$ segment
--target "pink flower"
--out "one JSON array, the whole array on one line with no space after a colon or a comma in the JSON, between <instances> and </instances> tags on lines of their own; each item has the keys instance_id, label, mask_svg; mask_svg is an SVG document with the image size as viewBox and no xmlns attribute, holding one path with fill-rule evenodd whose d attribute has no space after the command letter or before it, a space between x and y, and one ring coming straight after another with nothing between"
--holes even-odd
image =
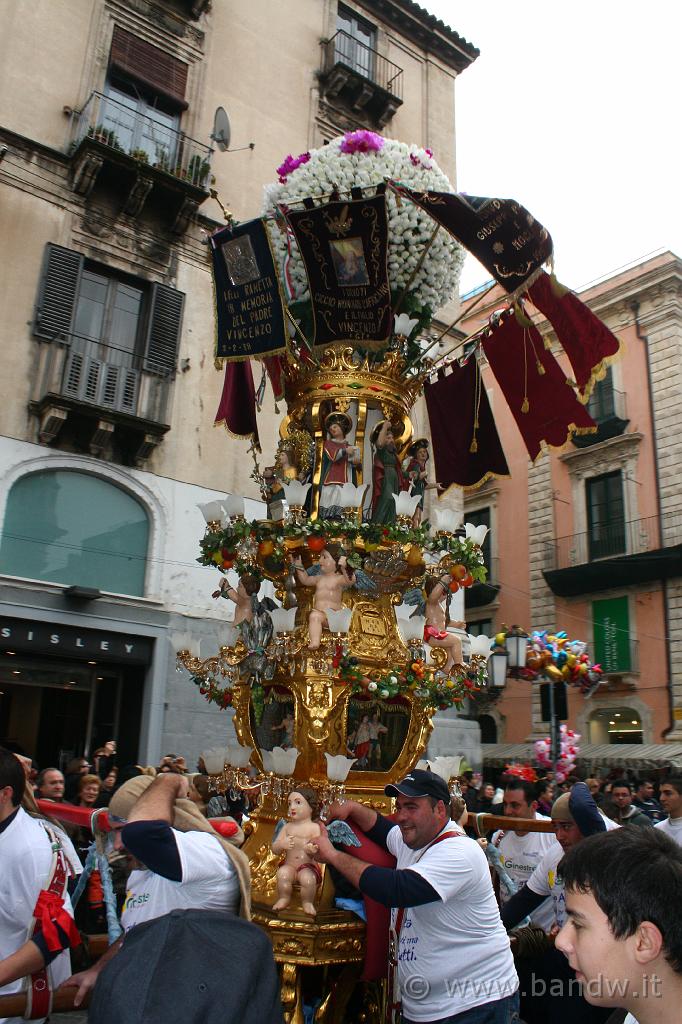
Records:
<instances>
[{"instance_id":1,"label":"pink flower","mask_svg":"<svg viewBox=\"0 0 682 1024\"><path fill-rule=\"evenodd\" d=\"M305 152L294 158L291 154L287 155L282 164L275 170L278 175L280 183L285 184L287 180L287 176L292 173L300 166L310 160L310 152Z\"/></svg>"},{"instance_id":2,"label":"pink flower","mask_svg":"<svg viewBox=\"0 0 682 1024\"><path fill-rule=\"evenodd\" d=\"M341 152L352 154L358 152L380 151L384 144L384 138L376 133L366 130L358 130L353 132L346 132L340 145Z\"/></svg>"}]
</instances>

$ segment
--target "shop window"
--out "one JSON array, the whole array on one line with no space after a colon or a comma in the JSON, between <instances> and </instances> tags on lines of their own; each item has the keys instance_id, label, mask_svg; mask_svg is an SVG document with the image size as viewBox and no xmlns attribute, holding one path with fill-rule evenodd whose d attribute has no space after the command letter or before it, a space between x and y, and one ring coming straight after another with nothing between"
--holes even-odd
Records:
<instances>
[{"instance_id":1,"label":"shop window","mask_svg":"<svg viewBox=\"0 0 682 1024\"><path fill-rule=\"evenodd\" d=\"M48 471L27 475L15 483L9 494L0 544L0 571L9 575L138 596L144 596L146 563L149 539L149 522L147 514L140 502L122 489L96 476L70 471Z\"/></svg>"},{"instance_id":2,"label":"shop window","mask_svg":"<svg viewBox=\"0 0 682 1024\"><path fill-rule=\"evenodd\" d=\"M588 530L588 548L590 561L601 558L612 557L626 552L626 537L623 486L621 471L617 471L598 476L586 481L586 495Z\"/></svg>"}]
</instances>

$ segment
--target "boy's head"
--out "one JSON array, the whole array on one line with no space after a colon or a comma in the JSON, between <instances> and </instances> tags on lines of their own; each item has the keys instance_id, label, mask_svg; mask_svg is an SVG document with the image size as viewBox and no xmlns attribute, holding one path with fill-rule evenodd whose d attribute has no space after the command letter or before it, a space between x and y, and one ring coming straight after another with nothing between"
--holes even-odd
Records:
<instances>
[{"instance_id":1,"label":"boy's head","mask_svg":"<svg viewBox=\"0 0 682 1024\"><path fill-rule=\"evenodd\" d=\"M660 784L660 800L664 810L672 819L682 817L682 775L673 775Z\"/></svg>"},{"instance_id":2,"label":"boy's head","mask_svg":"<svg viewBox=\"0 0 682 1024\"><path fill-rule=\"evenodd\" d=\"M675 991L677 1000L682 992L682 889L682 849L658 829L624 828L591 836L568 851L558 867L565 886L567 921L557 937L556 945L567 957L583 987L585 998L593 1005L624 1007L635 1012L653 979L659 978L663 998Z\"/></svg>"}]
</instances>

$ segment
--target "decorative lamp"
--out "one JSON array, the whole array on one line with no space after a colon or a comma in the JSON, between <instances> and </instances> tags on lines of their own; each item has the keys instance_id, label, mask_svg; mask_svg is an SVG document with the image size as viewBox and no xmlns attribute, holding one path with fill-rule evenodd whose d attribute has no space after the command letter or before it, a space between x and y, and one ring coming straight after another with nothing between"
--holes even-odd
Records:
<instances>
[{"instance_id":1,"label":"decorative lamp","mask_svg":"<svg viewBox=\"0 0 682 1024\"><path fill-rule=\"evenodd\" d=\"M443 508L441 509L437 508L433 510L436 530L443 533L455 533L459 526L459 514L451 509Z\"/></svg>"},{"instance_id":2,"label":"decorative lamp","mask_svg":"<svg viewBox=\"0 0 682 1024\"><path fill-rule=\"evenodd\" d=\"M506 635L505 646L509 656L509 666L513 671L524 667L526 663L527 648L529 639L528 635L522 628L517 625L513 625Z\"/></svg>"},{"instance_id":3,"label":"decorative lamp","mask_svg":"<svg viewBox=\"0 0 682 1024\"><path fill-rule=\"evenodd\" d=\"M502 689L506 685L508 654L506 647L502 645L496 644L492 648L488 662L488 674L490 686L496 689Z\"/></svg>"},{"instance_id":4,"label":"decorative lamp","mask_svg":"<svg viewBox=\"0 0 682 1024\"><path fill-rule=\"evenodd\" d=\"M261 753L262 760L265 771L269 773L275 773L274 760L271 751L262 750Z\"/></svg>"},{"instance_id":5,"label":"decorative lamp","mask_svg":"<svg viewBox=\"0 0 682 1024\"><path fill-rule=\"evenodd\" d=\"M230 519L244 519L245 515L245 505L244 498L239 495L229 495L222 504L225 515Z\"/></svg>"},{"instance_id":6,"label":"decorative lamp","mask_svg":"<svg viewBox=\"0 0 682 1024\"><path fill-rule=\"evenodd\" d=\"M200 639L188 632L174 634L173 639L173 643L178 653L184 653L196 658L200 658Z\"/></svg>"},{"instance_id":7,"label":"decorative lamp","mask_svg":"<svg viewBox=\"0 0 682 1024\"><path fill-rule=\"evenodd\" d=\"M234 767L238 769L243 769L247 767L250 761L251 756L253 752L253 748L236 745L228 748L229 763Z\"/></svg>"},{"instance_id":8,"label":"decorative lamp","mask_svg":"<svg viewBox=\"0 0 682 1024\"><path fill-rule=\"evenodd\" d=\"M293 633L295 630L295 621L297 608L295 607L288 609L278 607L272 610L270 614L271 616L275 633L279 635Z\"/></svg>"},{"instance_id":9,"label":"decorative lamp","mask_svg":"<svg viewBox=\"0 0 682 1024\"><path fill-rule=\"evenodd\" d=\"M472 541L481 548L490 529L486 526L482 525L475 526L469 522L464 524L465 535L466 539Z\"/></svg>"},{"instance_id":10,"label":"decorative lamp","mask_svg":"<svg viewBox=\"0 0 682 1024\"><path fill-rule=\"evenodd\" d=\"M421 644L423 642L424 630L426 619L424 616L414 616L409 618L405 618L397 616L396 619L398 629L403 640L407 644L418 639Z\"/></svg>"},{"instance_id":11,"label":"decorative lamp","mask_svg":"<svg viewBox=\"0 0 682 1024\"><path fill-rule=\"evenodd\" d=\"M458 775L462 758L461 756L438 756L428 762L431 771L439 775L447 783Z\"/></svg>"},{"instance_id":12,"label":"decorative lamp","mask_svg":"<svg viewBox=\"0 0 682 1024\"><path fill-rule=\"evenodd\" d=\"M494 644L494 640L483 634L475 636L467 633L467 638L470 645L470 657L478 656L487 660L490 656L491 650Z\"/></svg>"},{"instance_id":13,"label":"decorative lamp","mask_svg":"<svg viewBox=\"0 0 682 1024\"><path fill-rule=\"evenodd\" d=\"M335 782L344 783L345 782L353 764L354 764L357 758L349 758L342 755L332 755L325 752L325 756L327 763L327 776L330 781Z\"/></svg>"},{"instance_id":14,"label":"decorative lamp","mask_svg":"<svg viewBox=\"0 0 682 1024\"><path fill-rule=\"evenodd\" d=\"M224 772L225 765L228 761L229 752L227 747L219 747L217 748L210 748L201 753L201 758L203 761L209 776L219 776Z\"/></svg>"},{"instance_id":15,"label":"decorative lamp","mask_svg":"<svg viewBox=\"0 0 682 1024\"><path fill-rule=\"evenodd\" d=\"M291 776L294 771L299 752L297 748L293 747L286 749L279 747L275 747L270 753L273 767L272 770L277 774L283 776Z\"/></svg>"},{"instance_id":16,"label":"decorative lamp","mask_svg":"<svg viewBox=\"0 0 682 1024\"><path fill-rule=\"evenodd\" d=\"M408 316L410 315L406 313L402 313L394 316L394 334L399 337L408 338L419 321Z\"/></svg>"},{"instance_id":17,"label":"decorative lamp","mask_svg":"<svg viewBox=\"0 0 682 1024\"><path fill-rule=\"evenodd\" d=\"M362 505L365 493L367 489L368 485L364 485L356 486L350 483L344 483L340 488L338 504L350 513L358 508Z\"/></svg>"},{"instance_id":18,"label":"decorative lamp","mask_svg":"<svg viewBox=\"0 0 682 1024\"><path fill-rule=\"evenodd\" d=\"M421 494L413 495L406 491L402 491L398 494L392 494L395 504L397 521L401 525L410 527L415 510L421 499Z\"/></svg>"},{"instance_id":19,"label":"decorative lamp","mask_svg":"<svg viewBox=\"0 0 682 1024\"><path fill-rule=\"evenodd\" d=\"M285 501L293 508L302 508L306 500L307 494L311 486L310 483L304 484L298 481L292 481L287 484L283 484L283 489L285 493Z\"/></svg>"},{"instance_id":20,"label":"decorative lamp","mask_svg":"<svg viewBox=\"0 0 682 1024\"><path fill-rule=\"evenodd\" d=\"M341 610L325 609L330 632L337 634L347 634L349 629L352 616L352 609L343 607Z\"/></svg>"},{"instance_id":21,"label":"decorative lamp","mask_svg":"<svg viewBox=\"0 0 682 1024\"><path fill-rule=\"evenodd\" d=\"M216 531L220 529L222 519L224 514L224 510L221 501L216 500L197 505L205 520L209 531Z\"/></svg>"}]
</instances>

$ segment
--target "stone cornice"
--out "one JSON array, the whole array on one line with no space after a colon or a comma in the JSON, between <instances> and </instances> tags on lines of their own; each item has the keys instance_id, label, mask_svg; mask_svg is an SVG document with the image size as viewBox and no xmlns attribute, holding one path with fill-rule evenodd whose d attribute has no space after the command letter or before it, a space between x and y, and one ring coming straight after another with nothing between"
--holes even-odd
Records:
<instances>
[{"instance_id":1,"label":"stone cornice","mask_svg":"<svg viewBox=\"0 0 682 1024\"><path fill-rule=\"evenodd\" d=\"M458 73L466 69L479 55L479 50L436 17L412 0L356 0L357 5L363 8L421 48L437 57L447 66L452 68Z\"/></svg>"},{"instance_id":2,"label":"stone cornice","mask_svg":"<svg viewBox=\"0 0 682 1024\"><path fill-rule=\"evenodd\" d=\"M613 437L585 448L565 452L559 455L559 460L566 464L570 474L583 473L592 468L601 468L608 460L632 458L637 452L645 435L638 432L632 432Z\"/></svg>"}]
</instances>

